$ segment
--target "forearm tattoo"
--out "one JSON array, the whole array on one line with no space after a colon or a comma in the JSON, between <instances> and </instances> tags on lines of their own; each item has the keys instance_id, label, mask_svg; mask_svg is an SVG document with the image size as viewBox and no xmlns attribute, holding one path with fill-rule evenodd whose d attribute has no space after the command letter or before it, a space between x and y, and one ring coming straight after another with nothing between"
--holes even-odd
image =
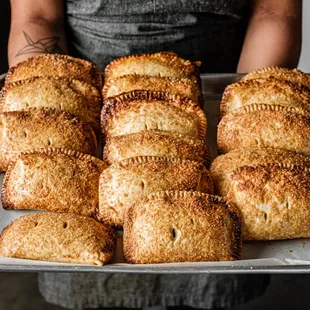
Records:
<instances>
[{"instance_id":1,"label":"forearm tattoo","mask_svg":"<svg viewBox=\"0 0 310 310\"><path fill-rule=\"evenodd\" d=\"M38 54L45 53L57 53L62 54L65 52L60 48L59 44L60 38L59 36L50 37L46 37L38 40L36 42L30 38L30 37L27 33L23 31L24 36L27 42L27 45L26 45L17 53L15 57L16 57L27 54L40 53Z\"/></svg>"}]
</instances>

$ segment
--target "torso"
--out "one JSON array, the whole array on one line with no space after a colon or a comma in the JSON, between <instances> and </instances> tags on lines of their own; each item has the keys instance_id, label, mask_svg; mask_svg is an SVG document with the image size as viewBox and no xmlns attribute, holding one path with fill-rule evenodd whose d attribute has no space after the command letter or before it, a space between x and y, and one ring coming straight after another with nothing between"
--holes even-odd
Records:
<instances>
[{"instance_id":1,"label":"torso","mask_svg":"<svg viewBox=\"0 0 310 310\"><path fill-rule=\"evenodd\" d=\"M235 71L244 36L245 21L243 17L246 9L246 1L230 0L194 0L190 1L182 0L91 0L69 0L67 4L67 12L71 43L71 51L74 55L86 58L96 63L102 69L113 59L126 55L140 53L147 53L166 50L173 50L185 58L192 60L202 60L202 71L209 72L231 72Z\"/></svg>"}]
</instances>

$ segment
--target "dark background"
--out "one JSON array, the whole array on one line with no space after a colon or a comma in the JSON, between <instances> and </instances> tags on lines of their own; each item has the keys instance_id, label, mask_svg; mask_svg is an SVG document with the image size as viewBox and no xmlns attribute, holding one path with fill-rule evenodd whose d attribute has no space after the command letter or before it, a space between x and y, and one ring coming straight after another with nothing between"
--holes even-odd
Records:
<instances>
[{"instance_id":1,"label":"dark background","mask_svg":"<svg viewBox=\"0 0 310 310\"><path fill-rule=\"evenodd\" d=\"M0 74L1 74L7 71L7 46L9 30L10 20L10 4L9 0L0 0L1 1L0 8Z\"/></svg>"}]
</instances>

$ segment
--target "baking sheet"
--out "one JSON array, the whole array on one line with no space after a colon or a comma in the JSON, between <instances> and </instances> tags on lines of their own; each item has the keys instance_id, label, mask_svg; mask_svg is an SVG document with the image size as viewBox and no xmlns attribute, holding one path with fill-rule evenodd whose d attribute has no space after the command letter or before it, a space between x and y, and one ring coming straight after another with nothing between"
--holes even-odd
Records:
<instances>
[{"instance_id":1,"label":"baking sheet","mask_svg":"<svg viewBox=\"0 0 310 310\"><path fill-rule=\"evenodd\" d=\"M18 259L6 258L0 258L0 270L5 271L33 271L74 272L105 272L140 273L284 273L301 273L310 272L310 239L302 239L285 241L259 242L248 242L244 243L242 260L233 262L211 262L189 263L152 264L144 265L132 265L124 263L122 252L122 237L119 235L118 242L117 252L113 260L110 264L103 266L93 266L55 263ZM207 74L202 76L202 84L205 101L204 110L207 115L208 121L208 137L207 142L210 148L212 156L216 156L217 149L216 144L216 130L219 119L219 105L224 88L229 84L237 80L240 76L236 74ZM4 211L0 205L0 231L15 219L23 215L30 213L29 211ZM0 184L2 184L3 174L0 177ZM0 88L1 86L1 80L5 76L0 76Z\"/></svg>"}]
</instances>

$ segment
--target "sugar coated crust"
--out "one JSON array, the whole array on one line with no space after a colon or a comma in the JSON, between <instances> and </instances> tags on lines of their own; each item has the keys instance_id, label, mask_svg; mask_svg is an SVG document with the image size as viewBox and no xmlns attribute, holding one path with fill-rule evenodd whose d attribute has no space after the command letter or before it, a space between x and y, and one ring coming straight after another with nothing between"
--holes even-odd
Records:
<instances>
[{"instance_id":1,"label":"sugar coated crust","mask_svg":"<svg viewBox=\"0 0 310 310\"><path fill-rule=\"evenodd\" d=\"M116 236L113 230L109 227L100 223L93 219L73 214L57 213L37 213L18 218L4 229L0 237L0 256L7 257L56 262L76 264L102 265L108 262L112 257L114 253L116 245Z\"/></svg>"}]
</instances>

